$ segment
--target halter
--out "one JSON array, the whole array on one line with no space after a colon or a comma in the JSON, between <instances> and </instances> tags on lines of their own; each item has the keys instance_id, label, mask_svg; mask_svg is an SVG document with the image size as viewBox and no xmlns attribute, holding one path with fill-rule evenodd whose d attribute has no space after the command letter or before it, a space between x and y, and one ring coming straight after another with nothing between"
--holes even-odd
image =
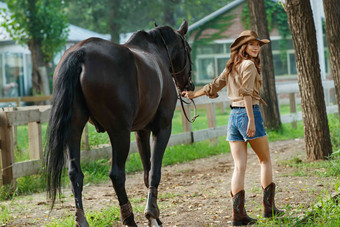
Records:
<instances>
[{"instance_id":1,"label":"halter","mask_svg":"<svg viewBox=\"0 0 340 227\"><path fill-rule=\"evenodd\" d=\"M183 69L177 72L176 73L170 56L170 55L168 47L162 35L161 30L160 33L163 43L165 46L170 63L171 69L172 70L171 75L174 81L174 83L176 87L177 94L181 104L182 110L188 122L193 123L199 115L197 115L197 109L194 101L191 99L190 98L191 102L187 102L182 99L182 95L179 93L179 89L177 85L176 77L179 75L185 74L185 71L187 63L187 59L189 59L189 63L190 67L189 76L190 80L189 83L191 80L191 58L189 52L190 54L190 48L187 44L181 34L180 37L182 39L183 45L185 48L185 55L186 53L185 63ZM193 103L194 107L194 117L190 120L185 112L183 103L188 104Z\"/></svg>"}]
</instances>

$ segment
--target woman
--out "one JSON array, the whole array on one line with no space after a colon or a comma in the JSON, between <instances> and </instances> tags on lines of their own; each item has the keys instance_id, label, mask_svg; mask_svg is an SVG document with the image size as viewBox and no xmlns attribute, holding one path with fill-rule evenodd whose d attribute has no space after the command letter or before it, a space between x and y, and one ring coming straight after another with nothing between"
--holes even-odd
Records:
<instances>
[{"instance_id":1,"label":"woman","mask_svg":"<svg viewBox=\"0 0 340 227\"><path fill-rule=\"evenodd\" d=\"M270 156L268 140L263 124L263 120L259 108L259 102L265 103L259 95L262 80L260 76L260 63L259 52L261 46L270 42L266 39L260 40L254 31L247 30L241 33L237 39L231 44L231 55L226 67L219 77L209 84L197 91L185 91L181 94L190 99L205 95L214 98L218 97L217 92L221 90L224 86L227 86L228 98L232 101L228 127L227 139L229 142L235 167L231 183L231 194L233 202L232 226L252 224L257 221L249 217L244 208L245 197L244 182L247 160L247 142L249 142L259 159L261 167L261 183L263 191L263 217L270 217L284 213L277 209L274 202L275 185L272 181L272 168Z\"/></svg>"}]
</instances>

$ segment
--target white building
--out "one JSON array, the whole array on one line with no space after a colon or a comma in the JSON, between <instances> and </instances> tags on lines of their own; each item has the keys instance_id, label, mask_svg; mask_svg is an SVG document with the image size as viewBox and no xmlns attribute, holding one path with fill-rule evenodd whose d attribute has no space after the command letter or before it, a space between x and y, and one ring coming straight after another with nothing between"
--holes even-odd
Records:
<instances>
[{"instance_id":1,"label":"white building","mask_svg":"<svg viewBox=\"0 0 340 227\"><path fill-rule=\"evenodd\" d=\"M27 96L32 95L32 68L31 55L30 51L26 45L20 45L13 41L4 27L0 27L0 98L9 97ZM65 50L79 41L92 37L97 37L110 40L110 35L104 35L73 25L69 25L69 34L65 48ZM58 62L64 51L56 56L55 61ZM5 3L0 2L0 8L8 8ZM3 19L0 16L0 23Z\"/></svg>"}]
</instances>

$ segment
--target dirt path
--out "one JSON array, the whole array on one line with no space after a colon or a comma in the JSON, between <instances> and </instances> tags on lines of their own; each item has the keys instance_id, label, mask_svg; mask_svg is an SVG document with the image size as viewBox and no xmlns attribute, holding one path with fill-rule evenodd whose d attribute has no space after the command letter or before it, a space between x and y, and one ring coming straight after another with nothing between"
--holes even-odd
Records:
<instances>
[{"instance_id":1,"label":"dirt path","mask_svg":"<svg viewBox=\"0 0 340 227\"><path fill-rule=\"evenodd\" d=\"M161 184L159 188L159 204L161 212L161 220L165 226L225 226L229 225L231 213L230 188L230 182L233 170L232 158L229 153L198 160L187 163L163 167ZM278 189L276 197L276 203L280 209L289 204L293 209L299 206L307 206L316 199L321 190L328 189L333 193L332 178L321 178L314 176L303 177L297 176L291 176L295 169L287 167L281 163L297 156L303 161L305 158L304 143L302 139L295 140L274 142L270 144L274 173L274 180L277 184ZM15 217L8 226L42 226L52 220L47 216L48 210L45 194L35 194L30 196L20 197L11 202L1 202L0 204L8 206L12 215ZM256 216L261 214L261 202L262 194L260 183L260 170L257 158L253 151L249 148L248 163L246 177L246 203L248 214ZM97 211L112 206L117 206L117 201L110 182L104 184L92 186L85 186L83 195L85 211ZM133 207L136 221L139 226L146 226L147 222L143 214L147 189L144 188L142 172L127 176L127 191ZM62 218L72 214L74 209L73 199L70 191L67 187L64 191L65 197L62 203L58 203L52 214L52 218Z\"/></svg>"}]
</instances>

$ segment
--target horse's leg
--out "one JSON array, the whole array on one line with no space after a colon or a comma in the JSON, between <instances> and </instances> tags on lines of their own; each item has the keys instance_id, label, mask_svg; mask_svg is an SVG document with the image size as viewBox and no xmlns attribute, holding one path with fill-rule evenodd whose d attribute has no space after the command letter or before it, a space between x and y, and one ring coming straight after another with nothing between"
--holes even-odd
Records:
<instances>
[{"instance_id":1,"label":"horse's leg","mask_svg":"<svg viewBox=\"0 0 340 227\"><path fill-rule=\"evenodd\" d=\"M150 164L151 166L150 159L150 131L146 130L143 130L135 132L137 145L138 149L141 159L143 165L144 173L144 182L146 187L148 188L149 186L149 178Z\"/></svg>"},{"instance_id":2,"label":"horse's leg","mask_svg":"<svg viewBox=\"0 0 340 227\"><path fill-rule=\"evenodd\" d=\"M171 123L167 127L160 129L152 131L153 135L153 150L151 158L151 167L149 179L149 185L148 198L146 208L144 212L147 219L151 222L150 225L155 226L161 225L163 223L159 219L159 214L160 214L157 202L158 186L160 182L161 176L161 169L163 156L171 133Z\"/></svg>"},{"instance_id":3,"label":"horse's leg","mask_svg":"<svg viewBox=\"0 0 340 227\"><path fill-rule=\"evenodd\" d=\"M76 209L75 218L76 226L83 227L88 227L89 225L85 217L83 207L82 200L83 180L84 176L81 170L80 161L80 144L82 132L85 125L88 119L88 113L86 109L79 103L81 102L76 95L74 101L72 121L72 127L69 140L66 146L68 157L69 170L68 173L71 183L71 188L74 196Z\"/></svg>"},{"instance_id":4,"label":"horse's leg","mask_svg":"<svg viewBox=\"0 0 340 227\"><path fill-rule=\"evenodd\" d=\"M134 220L134 217L132 207L128 199L125 187L125 182L126 178L125 173L125 164L129 153L130 143L130 131L115 131L114 134L111 130L107 130L110 138L112 149L112 162L110 171L109 175L112 181L114 189L118 198L119 203L120 207L121 219L123 225L130 226L137 226Z\"/></svg>"}]
</instances>

